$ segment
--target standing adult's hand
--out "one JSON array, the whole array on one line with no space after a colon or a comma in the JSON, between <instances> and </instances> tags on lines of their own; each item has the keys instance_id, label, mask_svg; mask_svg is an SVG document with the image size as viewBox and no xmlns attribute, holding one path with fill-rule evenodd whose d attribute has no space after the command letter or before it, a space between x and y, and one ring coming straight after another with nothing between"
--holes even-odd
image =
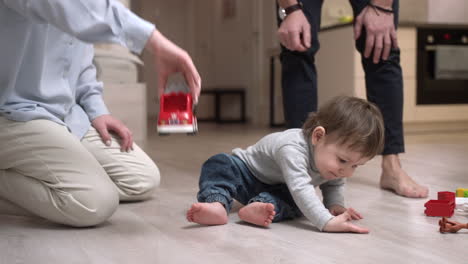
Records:
<instances>
[{"instance_id":1,"label":"standing adult's hand","mask_svg":"<svg viewBox=\"0 0 468 264\"><path fill-rule=\"evenodd\" d=\"M298 10L288 15L282 22L277 32L279 40L283 46L292 51L298 51L303 52L307 50L311 45L311 38L310 25L302 10Z\"/></svg>"},{"instance_id":2,"label":"standing adult's hand","mask_svg":"<svg viewBox=\"0 0 468 264\"><path fill-rule=\"evenodd\" d=\"M184 76L187 83L190 89L195 102L197 103L201 88L201 78L191 58L186 51L177 46L164 36L156 29L152 34L145 47L145 49L149 50L154 56L155 67L158 72L158 91L160 96L163 94L168 78L172 73L181 72Z\"/></svg>"},{"instance_id":3,"label":"standing adult's hand","mask_svg":"<svg viewBox=\"0 0 468 264\"><path fill-rule=\"evenodd\" d=\"M380 59L387 60L389 56L391 47L398 48L397 36L394 24L394 15L390 13L380 11L370 6L366 6L363 10L355 19L354 31L355 41L361 36L362 28L365 27L366 31L366 38L364 54L364 58L369 58L373 50L373 61L375 64L379 63Z\"/></svg>"}]
</instances>

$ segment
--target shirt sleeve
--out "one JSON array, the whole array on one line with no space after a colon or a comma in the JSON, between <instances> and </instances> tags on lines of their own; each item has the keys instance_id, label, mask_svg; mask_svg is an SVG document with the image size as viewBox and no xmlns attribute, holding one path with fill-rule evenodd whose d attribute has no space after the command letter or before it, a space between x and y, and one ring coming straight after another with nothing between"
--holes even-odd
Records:
<instances>
[{"instance_id":1,"label":"shirt sleeve","mask_svg":"<svg viewBox=\"0 0 468 264\"><path fill-rule=\"evenodd\" d=\"M76 98L76 102L82 107L88 116L90 122L99 116L106 114L110 114L103 100L103 83L96 80L96 69L92 61L94 54L94 49L92 45L88 45L88 52L86 52L86 58L83 58L83 64L82 69L79 75L77 83Z\"/></svg>"},{"instance_id":2,"label":"shirt sleeve","mask_svg":"<svg viewBox=\"0 0 468 264\"><path fill-rule=\"evenodd\" d=\"M343 179L334 179L336 180L331 180L324 183L320 185L320 187L324 199L323 200L325 207L328 208L332 205L339 205L345 207L344 202L344 188L345 180Z\"/></svg>"},{"instance_id":3,"label":"shirt sleeve","mask_svg":"<svg viewBox=\"0 0 468 264\"><path fill-rule=\"evenodd\" d=\"M362 11L370 2L370 0L351 0L349 1L353 9L354 13L355 16L359 15Z\"/></svg>"},{"instance_id":4,"label":"shirt sleeve","mask_svg":"<svg viewBox=\"0 0 468 264\"><path fill-rule=\"evenodd\" d=\"M276 160L281 169L283 175L286 183L296 204L307 219L311 221L320 231L322 231L327 222L333 217L317 195L315 188L311 182L312 181L311 177L308 173L308 158L298 151L293 147L284 146L279 149L276 156Z\"/></svg>"},{"instance_id":5,"label":"shirt sleeve","mask_svg":"<svg viewBox=\"0 0 468 264\"><path fill-rule=\"evenodd\" d=\"M92 43L116 43L124 46L136 53L141 53L145 45L155 28L155 26L139 17L126 8L123 4L115 0L0 0L8 7L27 18L42 23L48 23L73 36L85 42Z\"/></svg>"}]
</instances>

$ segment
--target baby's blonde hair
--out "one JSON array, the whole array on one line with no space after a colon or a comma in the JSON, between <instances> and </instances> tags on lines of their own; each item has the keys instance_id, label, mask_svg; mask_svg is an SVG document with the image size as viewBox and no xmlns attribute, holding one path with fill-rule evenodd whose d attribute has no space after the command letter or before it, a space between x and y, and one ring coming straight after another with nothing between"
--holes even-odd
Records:
<instances>
[{"instance_id":1,"label":"baby's blonde hair","mask_svg":"<svg viewBox=\"0 0 468 264\"><path fill-rule=\"evenodd\" d=\"M311 113L305 122L302 128L305 136L310 139L312 133L316 127L320 126L324 127L327 134L339 144L346 145L351 149L362 153L362 157L368 157L372 158L383 151L384 141L384 125L382 115L379 109L372 103L359 98L346 96L338 96L329 101L319 108L319 111Z\"/></svg>"}]
</instances>

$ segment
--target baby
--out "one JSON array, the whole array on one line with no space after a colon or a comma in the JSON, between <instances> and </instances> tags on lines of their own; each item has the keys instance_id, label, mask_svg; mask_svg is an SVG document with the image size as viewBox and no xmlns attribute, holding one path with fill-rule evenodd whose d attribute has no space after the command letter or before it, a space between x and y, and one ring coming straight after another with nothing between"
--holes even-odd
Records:
<instances>
[{"instance_id":1,"label":"baby","mask_svg":"<svg viewBox=\"0 0 468 264\"><path fill-rule=\"evenodd\" d=\"M311 113L301 129L292 129L267 135L246 149L235 148L231 154L217 154L206 161L203 165L199 182L198 203L194 203L187 212L187 220L205 225L219 225L227 223L230 210L234 199L245 205L238 213L240 219L252 224L267 227L270 223L304 216L321 231L330 232L348 232L367 233L368 229L353 224L349 221L362 219L361 214L351 208L344 207L344 190L345 178L352 176L356 168L364 164L382 151L384 140L384 128L382 116L379 110L374 104L358 98L341 96L335 98L328 102L315 113ZM321 187L323 203L316 193L315 186Z\"/></svg>"}]
</instances>

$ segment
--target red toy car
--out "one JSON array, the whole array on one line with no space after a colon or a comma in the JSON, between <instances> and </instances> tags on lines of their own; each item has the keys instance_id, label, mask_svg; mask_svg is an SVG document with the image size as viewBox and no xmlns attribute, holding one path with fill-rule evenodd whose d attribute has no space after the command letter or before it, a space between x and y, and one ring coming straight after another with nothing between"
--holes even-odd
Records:
<instances>
[{"instance_id":1,"label":"red toy car","mask_svg":"<svg viewBox=\"0 0 468 264\"><path fill-rule=\"evenodd\" d=\"M160 100L160 109L158 121L157 128L159 134L181 133L185 133L193 135L197 133L198 129L197 123L197 119L193 113L193 102L191 94L187 93L179 92L174 92L172 93L164 94Z\"/></svg>"}]
</instances>

